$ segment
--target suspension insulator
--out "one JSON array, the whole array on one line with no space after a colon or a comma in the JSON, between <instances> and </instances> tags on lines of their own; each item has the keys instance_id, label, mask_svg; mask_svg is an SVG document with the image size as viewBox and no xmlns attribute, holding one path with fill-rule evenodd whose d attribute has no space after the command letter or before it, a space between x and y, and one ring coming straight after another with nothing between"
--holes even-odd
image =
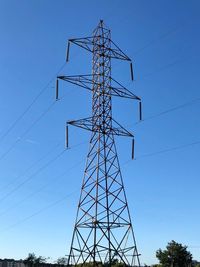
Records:
<instances>
[{"instance_id":1,"label":"suspension insulator","mask_svg":"<svg viewBox=\"0 0 200 267\"><path fill-rule=\"evenodd\" d=\"M139 118L141 122L142 119L142 102L140 100L139 105Z\"/></svg>"},{"instance_id":2,"label":"suspension insulator","mask_svg":"<svg viewBox=\"0 0 200 267\"><path fill-rule=\"evenodd\" d=\"M66 62L70 61L69 60L69 53L70 45L70 41L68 41L67 51L66 58Z\"/></svg>"},{"instance_id":3,"label":"suspension insulator","mask_svg":"<svg viewBox=\"0 0 200 267\"><path fill-rule=\"evenodd\" d=\"M133 70L133 66L131 61L130 66L131 76L131 80L134 80Z\"/></svg>"},{"instance_id":4,"label":"suspension insulator","mask_svg":"<svg viewBox=\"0 0 200 267\"><path fill-rule=\"evenodd\" d=\"M58 93L59 80L57 78L56 83L56 100L60 99L58 98L59 92Z\"/></svg>"},{"instance_id":5,"label":"suspension insulator","mask_svg":"<svg viewBox=\"0 0 200 267\"><path fill-rule=\"evenodd\" d=\"M134 159L134 147L135 143L134 145L134 139L132 139L132 159Z\"/></svg>"},{"instance_id":6,"label":"suspension insulator","mask_svg":"<svg viewBox=\"0 0 200 267\"><path fill-rule=\"evenodd\" d=\"M65 147L68 148L68 125L66 125L66 131L65 138L66 136L65 143Z\"/></svg>"}]
</instances>

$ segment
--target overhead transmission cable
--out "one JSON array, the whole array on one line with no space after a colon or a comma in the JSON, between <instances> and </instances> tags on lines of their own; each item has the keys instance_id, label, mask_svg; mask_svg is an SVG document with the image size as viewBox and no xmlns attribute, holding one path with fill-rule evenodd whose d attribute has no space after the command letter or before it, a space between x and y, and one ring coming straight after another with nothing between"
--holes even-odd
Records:
<instances>
[{"instance_id":1,"label":"overhead transmission cable","mask_svg":"<svg viewBox=\"0 0 200 267\"><path fill-rule=\"evenodd\" d=\"M1 160L13 149L30 130L34 127L36 123L48 113L50 109L54 106L55 102L52 102L48 107L31 125L14 143L6 152L1 155L0 160ZM48 83L40 92L31 103L27 108L21 115L13 124L7 131L8 134L14 127L23 117L29 110L46 89L47 89L49 85L55 77L55 75ZM200 100L200 98L192 101L190 102L192 103L186 103L182 105L176 107L165 111L150 117L143 119L143 121L154 118L156 117L183 107L189 104L191 104L195 101ZM58 73L64 68L65 64L63 64L57 73ZM6 136L6 132L1 138L0 136L0 140Z\"/></svg>"},{"instance_id":2,"label":"overhead transmission cable","mask_svg":"<svg viewBox=\"0 0 200 267\"><path fill-rule=\"evenodd\" d=\"M144 74L141 78L135 79L135 82L141 81L146 79L148 77L158 73L159 72L161 72L178 64L184 61L186 59L177 59L173 61L164 65L149 73Z\"/></svg>"},{"instance_id":3,"label":"overhead transmission cable","mask_svg":"<svg viewBox=\"0 0 200 267\"><path fill-rule=\"evenodd\" d=\"M55 99L54 101L50 103L46 110L43 111L38 118L37 117L35 121L33 121L33 122L22 134L19 138L17 138L13 144L0 156L0 161L6 157L14 148L22 139L39 121L52 109L57 102ZM61 99L67 94L65 94L59 99ZM67 93L69 94L72 90L71 90Z\"/></svg>"},{"instance_id":4,"label":"overhead transmission cable","mask_svg":"<svg viewBox=\"0 0 200 267\"><path fill-rule=\"evenodd\" d=\"M198 142L195 142L181 146L175 147L173 148L160 151L148 154L142 155L136 158L137 159L142 157L146 157L162 153L165 153L170 151L175 150L189 146L199 144L200 142L200 141L196 141ZM175 110L183 107L184 106L189 105L189 103L186 103L184 104L171 109L165 111L145 119L142 121L154 118L158 116L160 116L166 113L171 112ZM44 210L52 206L54 206L59 203L63 200L67 198L68 196L63 199L59 200L58 201L53 203L47 207L30 216L23 220L23 221L28 219L40 213ZM24 115L22 113L22 117L20 118L19 117L17 122L12 124L15 126L19 120L26 114L31 107L34 103L30 106L30 108L28 106L28 109L26 113L26 110ZM155 42L152 42L148 45L144 47L138 51L135 52L137 53L151 45L151 44ZM196 99L190 102L199 101L200 99ZM36 102L37 99L36 98L34 102ZM12 128L8 131L11 132L9 131L13 128L9 127ZM162 36L160 39L163 38ZM1 137L0 140L1 142ZM39 99L39 96L38 97ZM3 137L4 139L4 136Z\"/></svg>"},{"instance_id":5,"label":"overhead transmission cable","mask_svg":"<svg viewBox=\"0 0 200 267\"><path fill-rule=\"evenodd\" d=\"M200 97L196 98L190 101L188 101L184 103L173 107L165 110L154 115L150 116L149 116L145 118L140 122L135 123L137 124L143 122L143 121L150 120L155 118L166 114L183 108L194 104L199 101L200 101Z\"/></svg>"},{"instance_id":6,"label":"overhead transmission cable","mask_svg":"<svg viewBox=\"0 0 200 267\"><path fill-rule=\"evenodd\" d=\"M44 92L48 89L50 84L54 81L55 78L65 66L66 65L66 61L58 70L56 73L42 89L36 96L33 100L28 106L21 114L10 126L2 136L0 136L0 142L4 140L4 139L10 132L22 119L28 112L31 108L36 102Z\"/></svg>"},{"instance_id":7,"label":"overhead transmission cable","mask_svg":"<svg viewBox=\"0 0 200 267\"><path fill-rule=\"evenodd\" d=\"M55 100L54 102L50 103L50 104L45 111L43 111L41 115L25 130L19 138L17 138L13 144L0 156L0 161L6 157L14 148L22 139L39 121L52 109L56 102Z\"/></svg>"},{"instance_id":8,"label":"overhead transmission cable","mask_svg":"<svg viewBox=\"0 0 200 267\"><path fill-rule=\"evenodd\" d=\"M51 152L55 150L55 149L61 145L61 143L58 143L52 147L50 147L52 148L48 150L48 152L43 155L37 160L34 162L26 169L25 170L22 174L19 175L14 179L7 184L2 188L0 188L1 190L2 191L9 187L9 186L13 184L17 181L22 177L36 165L46 158L47 157L48 157Z\"/></svg>"},{"instance_id":9,"label":"overhead transmission cable","mask_svg":"<svg viewBox=\"0 0 200 267\"><path fill-rule=\"evenodd\" d=\"M54 202L53 202L49 205L30 215L8 227L3 231L5 231L10 229L36 216L50 208L57 205L68 198L69 197L78 191L78 189L77 189L66 196ZM138 157L136 157L136 159L140 159L146 157L150 157L155 155L164 153L180 149L195 145L200 144L200 141L196 141L191 143L179 146L173 147L168 149L162 150L155 152L147 154L144 154ZM127 164L133 161L134 160L128 160L121 165L123 165Z\"/></svg>"},{"instance_id":10,"label":"overhead transmission cable","mask_svg":"<svg viewBox=\"0 0 200 267\"><path fill-rule=\"evenodd\" d=\"M200 141L196 141L189 143L178 146L170 147L172 148L165 149L158 151L154 152L141 155L135 158L136 160L139 159L147 157L155 156L156 155L165 153L177 150L183 149L191 146L198 145L200 144Z\"/></svg>"},{"instance_id":11,"label":"overhead transmission cable","mask_svg":"<svg viewBox=\"0 0 200 267\"><path fill-rule=\"evenodd\" d=\"M158 42L163 39L164 39L169 36L175 32L177 32L178 29L184 27L182 26L178 26L174 27L174 28L167 31L166 31L156 38L150 41L146 44L134 52L133 53L133 58L138 54L142 52L142 51ZM171 63L164 66L162 67L164 68L171 67L172 63L174 66L174 62ZM119 64L117 64L117 66L113 68L114 70L114 71L119 68ZM154 74L154 72L150 74L147 75L149 76L153 74ZM141 80L140 78L139 80ZM146 78L146 75L145 76Z\"/></svg>"},{"instance_id":12,"label":"overhead transmission cable","mask_svg":"<svg viewBox=\"0 0 200 267\"><path fill-rule=\"evenodd\" d=\"M55 100L51 103L50 103L46 110L42 112L42 114L29 126L27 130L25 130L21 136L17 139L16 140L0 157L0 161L6 157L14 148L22 139L41 119L51 110L57 101L58 100ZM14 127L23 117L28 111L36 101L39 97L48 87L46 86L38 95L34 100L29 106L26 110L27 111L23 112L23 116L20 116L20 120L19 118L17 119L15 124L12 128L12 129L10 127L9 132L10 132ZM64 67L66 63L62 65L62 66L56 74L57 75ZM55 76L49 81L48 85L49 85L56 76ZM61 100L66 94L66 93L60 98ZM73 90L71 90L67 92L69 93ZM1 136L0 138L0 143L1 141Z\"/></svg>"},{"instance_id":13,"label":"overhead transmission cable","mask_svg":"<svg viewBox=\"0 0 200 267\"><path fill-rule=\"evenodd\" d=\"M66 150L67 149L64 149L60 151L55 157L51 159L45 164L41 167L35 172L30 176L24 180L24 181L19 184L13 189L0 199L0 202L4 201L7 198L20 188L26 183L32 179L38 174L48 167L48 166L54 162L63 155Z\"/></svg>"},{"instance_id":14,"label":"overhead transmission cable","mask_svg":"<svg viewBox=\"0 0 200 267\"><path fill-rule=\"evenodd\" d=\"M143 154L140 155L135 157L134 160L139 160L143 158L155 156L157 155L166 153L171 152L176 150L180 150L191 146L198 145L200 144L200 143L199 139L198 141L195 141L191 143L184 144L179 146L175 146L173 147L161 150L149 153ZM124 162L124 165L129 163L133 161L132 159L131 159Z\"/></svg>"},{"instance_id":15,"label":"overhead transmission cable","mask_svg":"<svg viewBox=\"0 0 200 267\"><path fill-rule=\"evenodd\" d=\"M15 227L36 216L49 209L50 208L55 206L62 202L79 191L78 187L77 189L73 191L69 194L68 195L63 197L58 200L55 201L43 208L26 217L11 225L4 230L5 231L9 230ZM71 169L77 166L75 164ZM6 213L8 212L5 212L2 214ZM79 164L82 162L77 163ZM0 215L1 217L1 213Z\"/></svg>"},{"instance_id":16,"label":"overhead transmission cable","mask_svg":"<svg viewBox=\"0 0 200 267\"><path fill-rule=\"evenodd\" d=\"M29 199L35 195L41 192L46 188L52 185L52 183L50 184L49 182L47 183L41 187L40 188L40 189L33 192L18 202L16 203L12 206L4 211L0 213L0 217L4 216L6 214L11 210L22 204ZM64 175L68 173L72 170L80 165L80 164L86 159L82 160L78 162L71 167L66 170L56 177L54 178L53 183L58 182Z\"/></svg>"},{"instance_id":17,"label":"overhead transmission cable","mask_svg":"<svg viewBox=\"0 0 200 267\"><path fill-rule=\"evenodd\" d=\"M19 184L10 191L0 199L0 202L4 201L6 199L15 192L19 189L25 184L31 180L37 175L52 164L54 162L63 155L65 151L71 148L75 148L80 146L81 145L85 144L87 142L82 142L66 149L61 150L55 157L51 159L46 163L38 169L32 174Z\"/></svg>"},{"instance_id":18,"label":"overhead transmission cable","mask_svg":"<svg viewBox=\"0 0 200 267\"><path fill-rule=\"evenodd\" d=\"M35 120L31 125L14 143L6 152L1 155L0 160L1 160L14 148L16 144L20 142L23 137L30 131L41 118L45 116L54 105L55 104L55 100L54 102L50 104L46 110L40 115L40 117ZM165 114L176 110L192 104L195 102L200 100L200 98L198 98L191 101L185 103L176 107L170 109L157 114L146 118L141 121L144 121L149 120ZM46 87L43 88L43 89L36 97L28 107L22 114L15 122L13 125L13 128L15 125L28 111L37 100L40 96L48 87L54 78L54 76L49 82ZM61 67L57 73L61 71L64 68L65 64L61 66ZM9 131L12 129L10 128L7 130ZM171 64L168 64L168 66L171 66ZM1 137L0 140L1 142ZM150 75L149 73L148 75Z\"/></svg>"},{"instance_id":19,"label":"overhead transmission cable","mask_svg":"<svg viewBox=\"0 0 200 267\"><path fill-rule=\"evenodd\" d=\"M179 105L173 107L165 110L161 112L142 118L143 119L139 121L134 123L135 124L127 124L124 126L129 127L133 127L134 125L143 124L143 122L162 116L168 113L174 112L175 111L186 107L191 105L195 104L195 103L200 101L200 97L198 97L196 98Z\"/></svg>"},{"instance_id":20,"label":"overhead transmission cable","mask_svg":"<svg viewBox=\"0 0 200 267\"><path fill-rule=\"evenodd\" d=\"M33 217L34 217L47 210L50 208L51 208L59 204L67 199L77 192L79 190L75 190L77 191L74 191L64 197L63 197L56 201L51 203L52 204L47 205L46 207L42 208L29 216L26 217L6 228L3 230L5 231L9 230L26 221L32 218Z\"/></svg>"}]
</instances>

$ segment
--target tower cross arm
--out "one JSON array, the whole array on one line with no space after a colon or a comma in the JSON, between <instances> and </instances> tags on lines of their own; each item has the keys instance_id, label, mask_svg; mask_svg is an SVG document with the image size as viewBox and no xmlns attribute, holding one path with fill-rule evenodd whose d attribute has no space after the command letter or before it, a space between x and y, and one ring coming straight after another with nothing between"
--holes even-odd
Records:
<instances>
[{"instance_id":1,"label":"tower cross arm","mask_svg":"<svg viewBox=\"0 0 200 267\"><path fill-rule=\"evenodd\" d=\"M131 59L116 45L113 41L109 39L109 40L111 43L111 47L108 47L110 48L104 46L105 51L107 48L109 51L109 53L104 54L104 57L109 57L111 58L124 60L132 62L131 61ZM79 46L90 52L93 52L94 38L94 37L85 37L86 38L79 38L69 39L68 42ZM108 38L106 37L103 38L106 40L108 40ZM95 37L96 38L98 38L98 36Z\"/></svg>"},{"instance_id":2,"label":"tower cross arm","mask_svg":"<svg viewBox=\"0 0 200 267\"><path fill-rule=\"evenodd\" d=\"M124 60L132 62L131 61L131 60L118 46L111 40L110 39L111 43L111 56L112 58Z\"/></svg>"},{"instance_id":3,"label":"tower cross arm","mask_svg":"<svg viewBox=\"0 0 200 267\"><path fill-rule=\"evenodd\" d=\"M141 100L140 97L139 97L134 94L129 90L126 88L120 83L113 78L111 78L112 81L115 86L111 86L111 93L112 95L121 97L135 99L135 100L139 100L139 101Z\"/></svg>"},{"instance_id":4,"label":"tower cross arm","mask_svg":"<svg viewBox=\"0 0 200 267\"><path fill-rule=\"evenodd\" d=\"M57 78L68 82L79 86L88 90L92 91L92 87L95 85L96 86L101 86L101 84L99 83L94 82L94 77L96 82L96 80L97 80L95 76L99 76L96 74L89 74L87 75L81 75L63 76L58 76ZM113 78L109 78L112 80L113 85L111 85L109 94L113 96L117 96L119 97L133 99L137 100L141 100L140 97L137 96L130 91L121 84L114 79Z\"/></svg>"},{"instance_id":5,"label":"tower cross arm","mask_svg":"<svg viewBox=\"0 0 200 267\"><path fill-rule=\"evenodd\" d=\"M75 44L91 52L93 52L93 37L84 37L86 38L80 38L70 39L67 41Z\"/></svg>"},{"instance_id":6,"label":"tower cross arm","mask_svg":"<svg viewBox=\"0 0 200 267\"><path fill-rule=\"evenodd\" d=\"M93 117L90 117L77 120L72 120L67 122L67 124L69 124L86 130L94 132L98 132L102 134L109 135L111 134L119 136L133 137L133 134L128 131L122 126L112 118L112 123L113 121L114 126L108 126L103 128L101 124L99 123L98 122L99 117L97 116Z\"/></svg>"},{"instance_id":7,"label":"tower cross arm","mask_svg":"<svg viewBox=\"0 0 200 267\"><path fill-rule=\"evenodd\" d=\"M92 75L73 75L71 76L58 76L57 78L68 82L79 86L89 90L92 91L92 86L93 82L92 79Z\"/></svg>"}]
</instances>

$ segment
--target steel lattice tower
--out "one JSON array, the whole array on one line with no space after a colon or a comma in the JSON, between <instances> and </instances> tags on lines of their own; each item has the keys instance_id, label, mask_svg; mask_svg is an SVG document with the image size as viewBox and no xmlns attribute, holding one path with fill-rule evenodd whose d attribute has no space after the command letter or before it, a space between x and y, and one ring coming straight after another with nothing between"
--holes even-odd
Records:
<instances>
[{"instance_id":1,"label":"steel lattice tower","mask_svg":"<svg viewBox=\"0 0 200 267\"><path fill-rule=\"evenodd\" d=\"M73 43L91 52L92 52L92 75L57 76L59 78L87 89L92 92L92 117L67 122L67 146L68 144L68 124L83 128L92 132L90 142L90 146L87 159L78 207L77 215L73 233L70 251L68 259L68 265L81 266L89 262L94 266L113 266L117 263L123 266L140 266L139 255L137 249L123 182L115 144L114 135L132 137L134 136L112 118L112 96L116 96L139 100L141 111L141 105L140 98L135 95L111 77L111 60L112 58L130 61L131 65L131 75L133 80L132 64L130 59L111 39L111 32L101 20L94 32L92 37L74 39L70 39L68 43L67 56L67 62L69 57L69 44ZM58 81L57 79L56 96L58 99Z\"/></svg>"}]
</instances>

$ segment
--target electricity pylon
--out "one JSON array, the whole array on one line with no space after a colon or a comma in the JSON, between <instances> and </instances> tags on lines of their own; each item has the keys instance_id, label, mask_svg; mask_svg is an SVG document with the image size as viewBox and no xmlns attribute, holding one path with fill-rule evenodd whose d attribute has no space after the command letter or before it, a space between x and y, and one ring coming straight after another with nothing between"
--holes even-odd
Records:
<instances>
[{"instance_id":1,"label":"electricity pylon","mask_svg":"<svg viewBox=\"0 0 200 267\"><path fill-rule=\"evenodd\" d=\"M111 39L111 33L102 20L93 32L93 36L84 38L70 39L68 43L67 54L67 62L69 58L69 49L70 43L76 44L92 53L92 75L57 76L58 78L92 91L92 116L74 121L67 121L66 143L68 147L68 124L73 125L91 131L90 147L88 152L87 159L78 207L77 215L73 233L70 251L68 258L68 265L81 266L85 266L87 262L92 266L114 266L117 262L121 266L140 266L139 255L137 249L123 182L114 139L114 135L121 136L133 137L133 134L128 131L113 119L112 114L112 96L118 96L122 98L128 98L139 101L141 110L141 105L140 98L135 95L111 77L111 59L118 59L129 61L131 65L131 76L133 80L133 73L131 60ZM57 79L56 94L58 100L58 81Z\"/></svg>"}]
</instances>

